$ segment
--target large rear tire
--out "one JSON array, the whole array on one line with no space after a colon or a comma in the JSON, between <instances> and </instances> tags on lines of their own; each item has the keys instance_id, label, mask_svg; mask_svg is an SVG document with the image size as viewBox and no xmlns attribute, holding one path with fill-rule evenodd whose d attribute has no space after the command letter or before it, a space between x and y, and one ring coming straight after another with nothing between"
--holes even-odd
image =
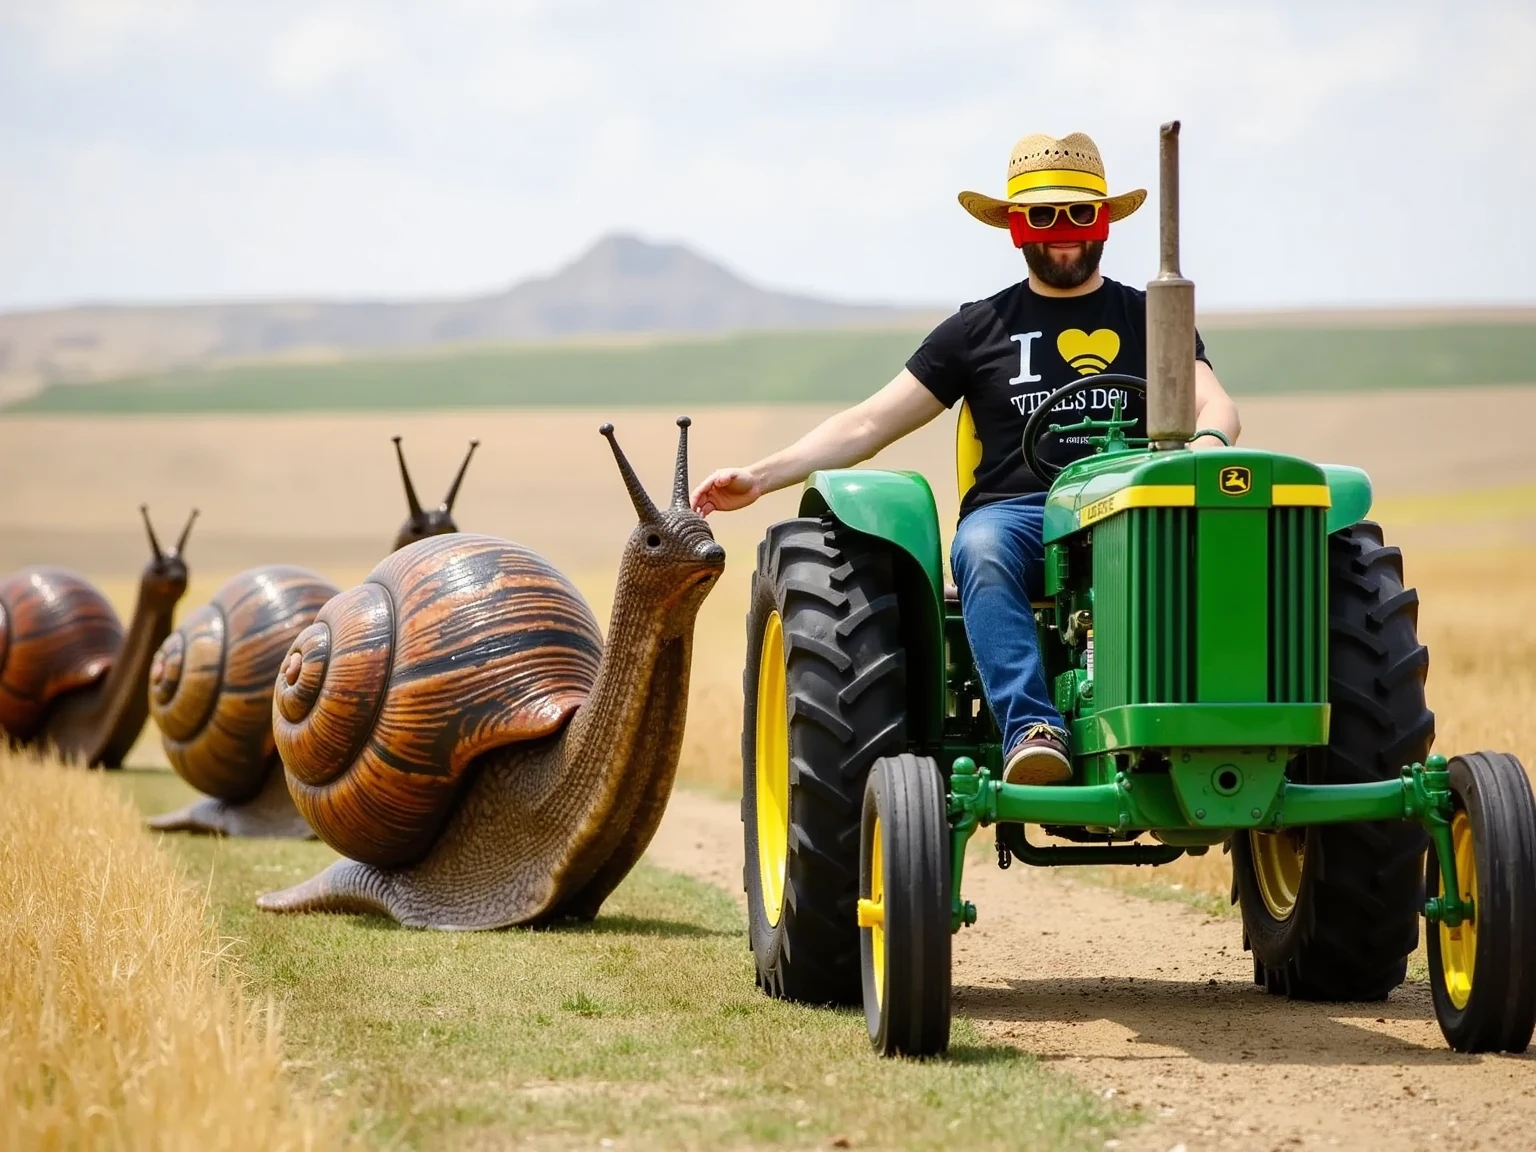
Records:
<instances>
[{"instance_id":1,"label":"large rear tire","mask_svg":"<svg viewBox=\"0 0 1536 1152\"><path fill-rule=\"evenodd\" d=\"M742 755L743 768L744 882L758 986L771 996L818 1004L855 1005L861 1001L859 929L857 923L860 828L865 782L874 760L906 750L906 671L892 558L879 542L824 517L794 519L773 525L759 547L748 615Z\"/></svg>"},{"instance_id":2,"label":"large rear tire","mask_svg":"<svg viewBox=\"0 0 1536 1152\"><path fill-rule=\"evenodd\" d=\"M1239 833L1231 840L1235 895L1241 906L1245 946L1253 952L1256 982L1274 994L1303 1000L1366 1001L1383 999L1406 978L1407 959L1417 946L1419 921L1424 902L1423 866L1428 836L1419 825L1402 820L1314 826L1288 831ZM1329 536L1329 660L1330 743L1291 766L1291 776L1315 785L1395 780L1403 767L1427 759L1434 739L1434 718L1424 698L1429 656L1417 636L1418 597L1414 589L1405 587L1400 550L1384 545L1380 527L1367 520Z\"/></svg>"},{"instance_id":3,"label":"large rear tire","mask_svg":"<svg viewBox=\"0 0 1536 1152\"><path fill-rule=\"evenodd\" d=\"M1435 923L1427 929L1427 957L1436 1018L1450 1046L1458 1052L1525 1052L1536 1029L1536 870L1536 807L1529 779L1517 757L1508 754L1480 752L1448 760L1454 811L1451 833L1460 896L1473 902L1474 918L1454 928ZM1443 896L1437 852L1432 843L1426 861L1426 887Z\"/></svg>"}]
</instances>

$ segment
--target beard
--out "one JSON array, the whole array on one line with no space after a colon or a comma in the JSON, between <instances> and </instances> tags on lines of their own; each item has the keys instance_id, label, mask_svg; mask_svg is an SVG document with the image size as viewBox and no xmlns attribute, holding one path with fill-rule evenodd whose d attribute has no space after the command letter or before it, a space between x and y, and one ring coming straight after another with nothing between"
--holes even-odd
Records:
<instances>
[{"instance_id":1,"label":"beard","mask_svg":"<svg viewBox=\"0 0 1536 1152\"><path fill-rule=\"evenodd\" d=\"M1024 244L1022 250L1029 270L1038 280L1054 288L1068 289L1080 286L1097 270L1103 252L1103 241L1087 241L1082 243L1080 255L1065 265L1060 262L1045 243Z\"/></svg>"}]
</instances>

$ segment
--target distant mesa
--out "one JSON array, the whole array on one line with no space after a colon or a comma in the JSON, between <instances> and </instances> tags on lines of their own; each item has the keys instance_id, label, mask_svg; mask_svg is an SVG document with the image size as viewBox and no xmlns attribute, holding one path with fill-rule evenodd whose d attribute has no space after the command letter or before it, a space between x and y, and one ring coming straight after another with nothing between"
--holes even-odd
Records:
<instances>
[{"instance_id":1,"label":"distant mesa","mask_svg":"<svg viewBox=\"0 0 1536 1152\"><path fill-rule=\"evenodd\" d=\"M938 318L942 309L913 310L872 304L842 303L759 288L685 245L652 243L631 234L607 235L554 274L523 280L500 293L460 299L389 302L282 301L151 306L93 306L0 314L0 404L29 396L52 384L89 382L242 360L389 353L448 344L634 334L704 334L746 330L910 326Z\"/></svg>"}]
</instances>

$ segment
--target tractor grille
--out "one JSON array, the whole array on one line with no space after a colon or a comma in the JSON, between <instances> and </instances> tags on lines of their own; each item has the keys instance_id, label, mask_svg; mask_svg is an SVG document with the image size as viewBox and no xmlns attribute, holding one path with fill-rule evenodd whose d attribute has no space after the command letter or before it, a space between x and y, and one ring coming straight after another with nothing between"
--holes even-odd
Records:
<instances>
[{"instance_id":1,"label":"tractor grille","mask_svg":"<svg viewBox=\"0 0 1536 1152\"><path fill-rule=\"evenodd\" d=\"M1094 541L1096 643L1104 646L1095 656L1095 695L1101 707L1125 704L1192 702L1195 698L1194 637L1195 610L1194 549L1194 508L1133 508L1096 526Z\"/></svg>"},{"instance_id":2,"label":"tractor grille","mask_svg":"<svg viewBox=\"0 0 1536 1152\"><path fill-rule=\"evenodd\" d=\"M1327 596L1326 511L1316 507L1275 507L1269 511L1269 700L1276 703L1326 703Z\"/></svg>"},{"instance_id":3,"label":"tractor grille","mask_svg":"<svg viewBox=\"0 0 1536 1152\"><path fill-rule=\"evenodd\" d=\"M1194 703L1202 699L1199 644L1225 644L1223 618L1206 607L1206 636L1200 636L1198 510L1193 508L1131 508L1094 527L1095 700L1099 709L1121 705ZM1325 509L1309 507L1256 508L1250 514L1267 519L1267 549L1239 555L1214 555L1204 558L1207 578L1252 587L1255 598L1267 595L1266 620L1253 637L1251 676L1254 703L1325 703L1327 699L1327 546Z\"/></svg>"}]
</instances>

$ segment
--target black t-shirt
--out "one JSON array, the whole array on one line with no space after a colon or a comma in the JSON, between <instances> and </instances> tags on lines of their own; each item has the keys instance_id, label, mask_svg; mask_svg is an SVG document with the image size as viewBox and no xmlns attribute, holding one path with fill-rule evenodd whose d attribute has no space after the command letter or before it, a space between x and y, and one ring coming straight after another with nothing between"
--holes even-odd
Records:
<instances>
[{"instance_id":1,"label":"black t-shirt","mask_svg":"<svg viewBox=\"0 0 1536 1152\"><path fill-rule=\"evenodd\" d=\"M1025 279L983 300L966 303L934 329L906 363L910 372L948 408L966 399L983 448L975 482L961 501L961 515L984 503L1048 488L1026 465L1022 453L1022 434L1029 417L1051 392L1079 378L1107 372L1146 378L1146 292L1104 277L1102 285L1090 294L1072 297L1038 296ZM1110 419L1114 395L1119 395L1122 418L1138 421L1124 433L1135 438L1146 436L1145 399L1133 390L1109 386L1082 391L1046 423L1069 425L1087 418ZM1041 435L1037 451L1043 462L1061 466L1092 451L1082 433L1067 437ZM1196 358L1210 363L1198 332L1195 338Z\"/></svg>"}]
</instances>

